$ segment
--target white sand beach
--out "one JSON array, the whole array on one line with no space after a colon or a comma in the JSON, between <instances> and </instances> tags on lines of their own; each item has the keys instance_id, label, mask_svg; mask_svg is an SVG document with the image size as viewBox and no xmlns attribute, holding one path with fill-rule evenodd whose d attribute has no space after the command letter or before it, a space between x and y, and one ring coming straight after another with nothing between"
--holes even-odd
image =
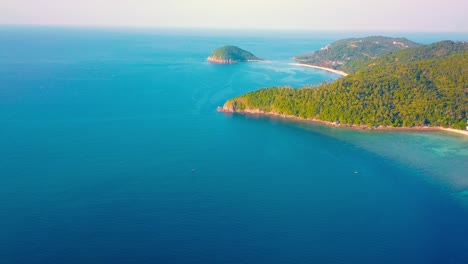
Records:
<instances>
[{"instance_id":1,"label":"white sand beach","mask_svg":"<svg viewBox=\"0 0 468 264\"><path fill-rule=\"evenodd\" d=\"M292 63L289 65L297 66L313 68L319 69L335 73L343 76L347 76L348 75L347 73L342 71L336 70L329 68L323 67L312 65L300 63Z\"/></svg>"}]
</instances>

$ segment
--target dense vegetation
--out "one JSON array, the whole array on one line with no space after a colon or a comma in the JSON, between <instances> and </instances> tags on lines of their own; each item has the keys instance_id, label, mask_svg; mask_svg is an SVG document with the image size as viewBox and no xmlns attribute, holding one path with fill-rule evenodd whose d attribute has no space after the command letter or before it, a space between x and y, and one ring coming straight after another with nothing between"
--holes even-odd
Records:
<instances>
[{"instance_id":1,"label":"dense vegetation","mask_svg":"<svg viewBox=\"0 0 468 264\"><path fill-rule=\"evenodd\" d=\"M371 61L366 62L362 63L356 63L357 70L363 70L376 66L376 65L389 64L399 65L411 62L426 60L446 57L453 54L468 52L468 42L441 41L430 45L420 46L416 48L410 48L397 52L393 52L380 57Z\"/></svg>"},{"instance_id":2,"label":"dense vegetation","mask_svg":"<svg viewBox=\"0 0 468 264\"><path fill-rule=\"evenodd\" d=\"M292 58L301 63L314 65L331 68L351 73L355 72L360 66L373 59L389 53L419 46L420 45L404 38L393 38L377 36L371 36L373 37L344 39L335 42L313 53L299 56Z\"/></svg>"},{"instance_id":3,"label":"dense vegetation","mask_svg":"<svg viewBox=\"0 0 468 264\"><path fill-rule=\"evenodd\" d=\"M251 53L236 46L228 45L226 46L220 47L214 50L210 56L210 58L213 58L219 60L230 60L236 62L241 62L251 60L262 60Z\"/></svg>"},{"instance_id":4,"label":"dense vegetation","mask_svg":"<svg viewBox=\"0 0 468 264\"><path fill-rule=\"evenodd\" d=\"M439 126L461 128L465 127L468 110L468 52L459 53L461 43L443 42L431 45L395 53L385 59L392 58L388 64L381 60L370 67L366 67L355 73L331 83L322 84L316 87L305 87L297 89L286 87L261 89L227 101L224 107L238 111L249 109L295 116L305 118L313 118L326 121L357 125L406 127L417 126ZM443 56L439 54L441 49L446 51Z\"/></svg>"}]
</instances>

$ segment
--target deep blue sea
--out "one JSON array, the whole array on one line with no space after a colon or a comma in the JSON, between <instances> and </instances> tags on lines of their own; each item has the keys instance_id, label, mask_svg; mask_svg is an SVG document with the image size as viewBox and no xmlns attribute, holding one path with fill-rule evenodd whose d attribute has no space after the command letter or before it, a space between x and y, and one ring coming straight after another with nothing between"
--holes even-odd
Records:
<instances>
[{"instance_id":1,"label":"deep blue sea","mask_svg":"<svg viewBox=\"0 0 468 264\"><path fill-rule=\"evenodd\" d=\"M293 87L336 79L340 76L318 70L289 65L291 57L315 50L351 33L307 33L178 31L162 30L7 27L0 27L0 263L300 263L457 263L468 264L468 137L444 133L352 131L292 121L218 113L215 109L228 99L258 88L287 84ZM205 59L215 47L225 44L239 45L270 62L229 65L211 65ZM448 35L406 34L411 39L425 43L445 39ZM465 35L450 34L450 38L468 39Z\"/></svg>"}]
</instances>

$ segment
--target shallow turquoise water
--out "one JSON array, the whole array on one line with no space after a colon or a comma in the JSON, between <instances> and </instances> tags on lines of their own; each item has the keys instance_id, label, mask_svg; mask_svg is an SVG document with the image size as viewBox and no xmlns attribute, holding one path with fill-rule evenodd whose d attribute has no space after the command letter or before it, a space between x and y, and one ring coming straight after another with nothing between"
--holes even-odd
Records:
<instances>
[{"instance_id":1,"label":"shallow turquoise water","mask_svg":"<svg viewBox=\"0 0 468 264\"><path fill-rule=\"evenodd\" d=\"M203 34L169 34L165 32L139 32L78 29L26 28L1 28L0 38L0 263L391 263L468 263L468 209L466 195L468 187L468 140L464 137L442 133L397 133L343 130L292 121L217 113L215 108L229 98L262 87L287 84L294 86L339 78L331 73L288 65L290 57L325 45L334 39L329 36L292 36L246 37ZM232 65L212 65L204 61L212 49L223 44L238 45L272 62Z\"/></svg>"}]
</instances>

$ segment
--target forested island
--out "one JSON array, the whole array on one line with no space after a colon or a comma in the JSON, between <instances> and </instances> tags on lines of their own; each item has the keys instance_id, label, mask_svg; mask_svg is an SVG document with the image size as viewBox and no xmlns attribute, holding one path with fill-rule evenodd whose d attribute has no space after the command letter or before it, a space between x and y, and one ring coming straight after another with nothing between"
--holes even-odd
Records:
<instances>
[{"instance_id":1,"label":"forested island","mask_svg":"<svg viewBox=\"0 0 468 264\"><path fill-rule=\"evenodd\" d=\"M214 50L207 60L212 63L221 64L232 64L241 62L256 61L262 61L262 59L257 57L250 52L242 49L236 46L228 45L226 46L220 47Z\"/></svg>"},{"instance_id":2,"label":"forested island","mask_svg":"<svg viewBox=\"0 0 468 264\"><path fill-rule=\"evenodd\" d=\"M444 127L460 129L465 129L467 120L468 106L468 43L462 42L443 41L434 44L414 47L405 49L378 57L361 64L354 73L330 83L324 83L313 86L307 86L296 89L289 87L266 88L245 94L227 101L218 111L275 115L304 120L324 121L337 126L353 127L386 128Z\"/></svg>"},{"instance_id":3,"label":"forested island","mask_svg":"<svg viewBox=\"0 0 468 264\"><path fill-rule=\"evenodd\" d=\"M328 68L348 73L353 73L364 64L369 61L391 52L394 52L421 45L404 38L394 38L378 36L369 36L371 37L359 38L352 38L339 40L324 47L319 50L312 53L294 57L293 60L294 60L301 64L311 65L321 67Z\"/></svg>"}]
</instances>

